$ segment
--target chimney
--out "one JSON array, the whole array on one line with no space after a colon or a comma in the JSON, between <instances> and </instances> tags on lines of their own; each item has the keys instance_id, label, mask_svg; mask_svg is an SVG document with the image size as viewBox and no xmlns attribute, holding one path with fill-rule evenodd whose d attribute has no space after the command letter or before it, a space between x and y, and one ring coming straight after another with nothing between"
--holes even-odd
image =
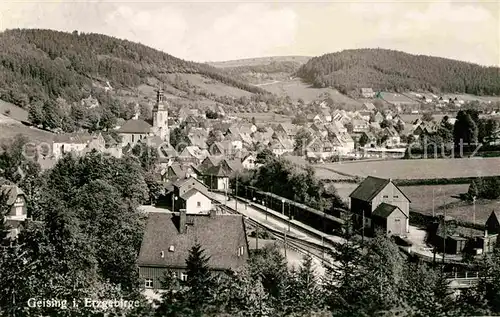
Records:
<instances>
[{"instance_id":1,"label":"chimney","mask_svg":"<svg viewBox=\"0 0 500 317\"><path fill-rule=\"evenodd\" d=\"M184 233L186 232L186 226L187 218L186 209L180 209L179 216L179 233L183 234Z\"/></svg>"}]
</instances>

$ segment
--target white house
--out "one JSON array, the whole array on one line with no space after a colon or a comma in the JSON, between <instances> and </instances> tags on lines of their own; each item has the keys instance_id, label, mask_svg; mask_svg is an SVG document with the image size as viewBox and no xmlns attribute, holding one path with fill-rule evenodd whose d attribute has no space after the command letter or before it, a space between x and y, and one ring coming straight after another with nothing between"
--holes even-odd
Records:
<instances>
[{"instance_id":1,"label":"white house","mask_svg":"<svg viewBox=\"0 0 500 317\"><path fill-rule=\"evenodd\" d=\"M175 204L175 211L185 209L187 214L208 214L212 208L212 200L206 186L201 182L195 178L188 178L177 181L173 184L174 188L173 192Z\"/></svg>"},{"instance_id":2,"label":"white house","mask_svg":"<svg viewBox=\"0 0 500 317\"><path fill-rule=\"evenodd\" d=\"M256 162L255 164L256 158L257 157L253 154L249 154L243 158L242 161L243 168L248 169L255 169L256 167Z\"/></svg>"}]
</instances>

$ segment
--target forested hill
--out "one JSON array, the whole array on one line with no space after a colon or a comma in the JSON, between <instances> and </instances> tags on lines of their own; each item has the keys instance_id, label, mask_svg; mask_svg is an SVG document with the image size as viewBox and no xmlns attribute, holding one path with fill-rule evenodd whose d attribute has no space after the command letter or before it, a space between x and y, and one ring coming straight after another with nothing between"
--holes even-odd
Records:
<instances>
[{"instance_id":1,"label":"forested hill","mask_svg":"<svg viewBox=\"0 0 500 317\"><path fill-rule=\"evenodd\" d=\"M50 30L30 29L13 29L0 33L0 98L24 106L34 99L43 100L61 97L69 101L78 101L83 97L89 97L81 92L83 88L89 91L94 80L109 81L112 87L131 88L146 83L148 78L162 79L165 74L178 73L199 74L227 85L254 93L264 93L264 91L252 85L234 79L214 67L204 64L185 61L144 45L99 34L68 33Z\"/></svg>"},{"instance_id":2,"label":"forested hill","mask_svg":"<svg viewBox=\"0 0 500 317\"><path fill-rule=\"evenodd\" d=\"M414 55L398 51L383 49L357 49L355 50L346 50L317 57L311 59L299 69L296 75L317 87L334 87L345 93L363 87L389 91L420 90L440 92L467 93L481 95L500 95L500 83L499 68L493 67L485 67L478 65L449 59L420 55Z\"/></svg>"}]
</instances>

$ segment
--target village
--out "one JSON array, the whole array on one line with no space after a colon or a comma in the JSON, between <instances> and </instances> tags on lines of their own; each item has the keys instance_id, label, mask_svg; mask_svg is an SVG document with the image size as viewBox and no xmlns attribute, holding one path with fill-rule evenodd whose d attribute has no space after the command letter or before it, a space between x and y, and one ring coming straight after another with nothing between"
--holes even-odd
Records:
<instances>
[{"instance_id":1,"label":"village","mask_svg":"<svg viewBox=\"0 0 500 317\"><path fill-rule=\"evenodd\" d=\"M325 263L325 241L338 240L335 233L346 217L353 219L358 233L369 238L378 230L395 238L401 249L426 261L448 263L448 274L459 290L461 280L452 278L469 274L465 287L470 287L472 272L467 272L459 263L465 254L478 257L492 251L497 241L500 225L499 210L492 211L482 230L467 224L455 225L453 232L445 228L452 226L446 217L429 218L427 226L416 226L410 218L410 200L402 189L391 180L369 176L362 181L349 196L348 208L328 217L324 212L287 199L288 215L285 214L285 198L277 196L273 200L282 201L282 210L267 199L271 193L263 193L256 201L255 189L249 191L242 183L239 190L233 180L236 175L263 166L257 157L264 148L275 156L304 164L331 162L338 160L389 159L402 158L409 143L436 132L441 124L454 124L456 120L450 113L437 122L426 113L414 120L415 112L406 123L407 114L389 110L378 110L373 103L364 103L365 109L360 111L331 110L325 101L318 103L321 112L307 116L307 121L301 124L281 123L274 125L259 125L220 113L221 119L209 119L194 109L182 110L175 114L169 113L169 104L159 88L152 112L152 123L139 119L139 114L114 129L121 141L110 144L99 134L80 133L59 135L50 147L52 151L37 158L42 167L52 166L65 155L82 156L93 151L120 158L139 146L140 152L151 148L159 155L158 166L153 167L161 188L159 197L142 208L149 216L138 260L140 275L146 293L154 297L150 291L161 289L161 278L166 270L171 270L182 282L187 279L184 261L193 243L199 239L207 252L213 256L209 266L215 270L238 269L246 263L250 248L258 248L259 241L258 228L278 232L288 223L288 246L285 232L283 250L289 249L287 259L294 265L300 264L301 254L314 254L319 268ZM26 196L18 186L4 185L1 190L9 197L7 202L11 210L5 219L12 228L9 237L14 240L27 217ZM491 144L498 144L500 129L491 136ZM180 131L186 136L178 141L171 135ZM301 134L306 135L307 143L299 147ZM223 228L223 240L213 233ZM370 90L366 98L375 97ZM322 249L321 256L314 252ZM309 215L317 215L314 221ZM273 234L283 240L281 234ZM494 111L489 117L496 118ZM290 233L290 222L294 227ZM261 247L266 239L261 239Z\"/></svg>"},{"instance_id":2,"label":"village","mask_svg":"<svg viewBox=\"0 0 500 317\"><path fill-rule=\"evenodd\" d=\"M500 315L500 88L497 45L490 38L498 6L485 2L367 3L328 1L316 4L304 2L99 2L71 3L65 0L55 3L0 3L0 317L88 316L93 317L443 317Z\"/></svg>"}]
</instances>

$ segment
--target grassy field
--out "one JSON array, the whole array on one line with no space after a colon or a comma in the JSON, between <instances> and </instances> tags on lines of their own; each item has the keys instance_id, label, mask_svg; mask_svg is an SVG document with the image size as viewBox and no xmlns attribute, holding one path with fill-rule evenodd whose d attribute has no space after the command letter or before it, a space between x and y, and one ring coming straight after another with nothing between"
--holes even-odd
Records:
<instances>
[{"instance_id":1,"label":"grassy field","mask_svg":"<svg viewBox=\"0 0 500 317\"><path fill-rule=\"evenodd\" d=\"M216 62L210 62L207 64L217 67L221 68L230 67L251 66L255 66L268 64L274 62L297 62L303 64L307 62L311 57L303 56L274 56L272 57L264 57L243 59L226 61Z\"/></svg>"},{"instance_id":2,"label":"grassy field","mask_svg":"<svg viewBox=\"0 0 500 317\"><path fill-rule=\"evenodd\" d=\"M475 211L475 218L474 215L474 206L469 202L464 202L464 201L452 203L445 206L440 206L437 211L437 214L444 214L446 208L446 215L459 220L467 222L473 222L474 218L477 225L478 224L484 225L486 221L490 215L492 211L498 211L500 207L500 200L495 201L487 200L481 200L476 202Z\"/></svg>"},{"instance_id":3,"label":"grassy field","mask_svg":"<svg viewBox=\"0 0 500 317\"><path fill-rule=\"evenodd\" d=\"M7 116L18 121L28 121L28 112L25 110L11 103L1 100L0 101L0 114L3 115Z\"/></svg>"},{"instance_id":4,"label":"grassy field","mask_svg":"<svg viewBox=\"0 0 500 317\"><path fill-rule=\"evenodd\" d=\"M39 143L44 142L51 143L55 135L55 134L42 130L32 127L26 126L18 122L12 121L2 120L0 115L0 142L4 139L11 139L17 135L21 134L25 136L32 142Z\"/></svg>"},{"instance_id":5,"label":"grassy field","mask_svg":"<svg viewBox=\"0 0 500 317\"><path fill-rule=\"evenodd\" d=\"M500 175L500 158L466 158L462 159L434 159L402 160L371 161L367 162L363 161L333 163L318 165L317 168L328 169L335 172L339 172L351 176L356 176L363 177L372 176L384 178L401 179L434 179L451 178L470 177L495 176ZM322 176L318 173L319 177L326 178L328 177Z\"/></svg>"},{"instance_id":6,"label":"grassy field","mask_svg":"<svg viewBox=\"0 0 500 317\"><path fill-rule=\"evenodd\" d=\"M381 95L384 100L390 103L409 104L418 104L418 102L402 94L387 92L382 92Z\"/></svg>"},{"instance_id":7,"label":"grassy field","mask_svg":"<svg viewBox=\"0 0 500 317\"><path fill-rule=\"evenodd\" d=\"M226 85L222 83L205 77L197 74L182 74L181 77L183 81L188 81L190 85L193 85L218 96L231 96L237 98L244 96L250 97L252 94L250 92ZM171 74L167 76L171 79L175 79L176 74Z\"/></svg>"},{"instance_id":8,"label":"grassy field","mask_svg":"<svg viewBox=\"0 0 500 317\"><path fill-rule=\"evenodd\" d=\"M289 80L261 86L260 87L278 95L287 95L294 100L303 99L307 103L317 99L321 95L328 92L335 103L344 103L346 106L359 109L362 107L362 103L343 95L336 90L331 88L314 88L298 79L292 79L294 80Z\"/></svg>"}]
</instances>

